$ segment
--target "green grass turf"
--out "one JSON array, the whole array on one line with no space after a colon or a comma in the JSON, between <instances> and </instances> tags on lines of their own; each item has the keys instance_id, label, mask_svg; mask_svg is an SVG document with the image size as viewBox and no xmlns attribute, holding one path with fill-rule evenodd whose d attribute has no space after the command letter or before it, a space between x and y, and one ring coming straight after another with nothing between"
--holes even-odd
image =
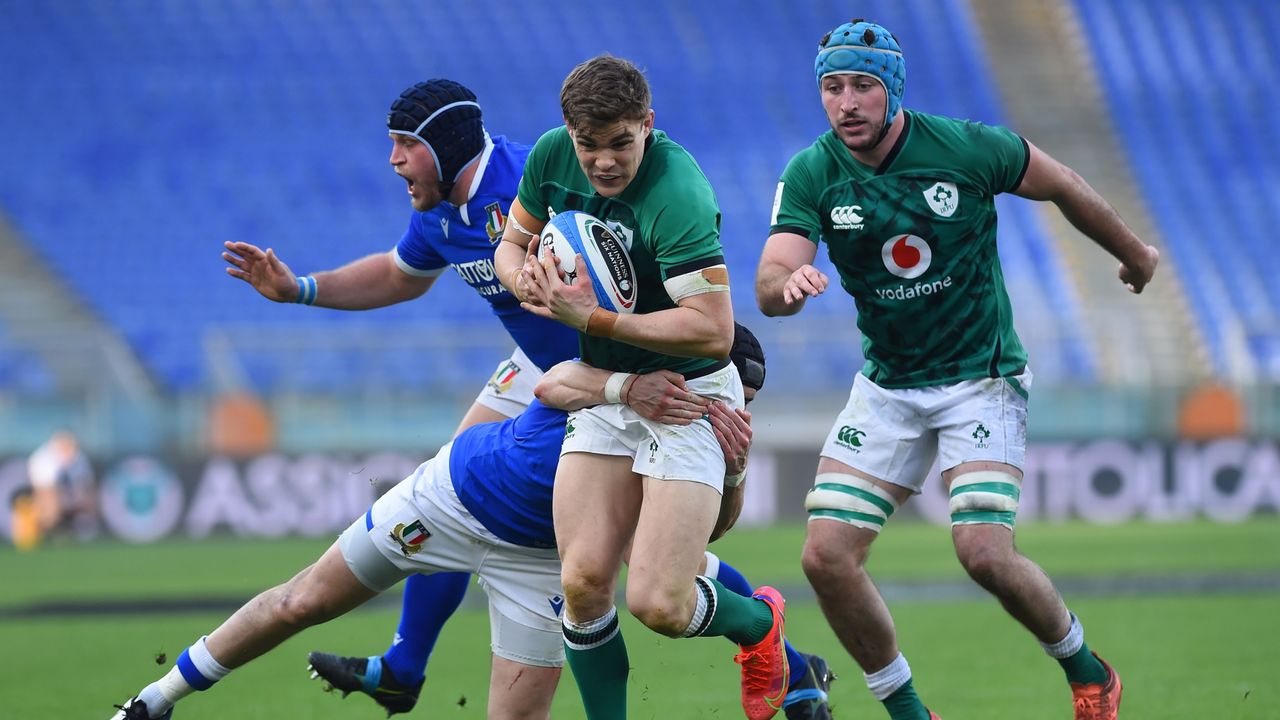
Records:
<instances>
[{"instance_id":1,"label":"green grass turf","mask_svg":"<svg viewBox=\"0 0 1280 720\"><path fill-rule=\"evenodd\" d=\"M1090 644L1116 665L1126 683L1124 718L1280 718L1280 595L1260 594L1201 597L1131 597L1072 599L1071 606L1082 617ZM0 618L0 717L107 718L114 704L165 672L182 648L217 625L220 614L181 614L143 617ZM316 557L328 543L311 539L259 542L219 539L131 547L112 543L50 546L28 553L0 550L0 603L11 606L43 598L243 596L282 581ZM993 602L898 602L891 606L922 697L947 719L1070 718L1069 697L1061 671ZM1280 520L1263 518L1237 525L1201 523L1104 527L1029 525L1019 530L1019 546L1056 576L1076 576L1280 571ZM395 624L395 609L362 610L304 634L229 677L212 691L184 700L177 719L314 717L381 718L381 711L365 698L323 694L305 675L305 653L313 648L367 655L382 651ZM632 663L631 718L738 718L732 646L717 639L668 640L641 628L623 614ZM466 609L447 625L434 659L424 700L410 718L482 718L487 681L487 614ZM871 570L879 579L928 580L960 578L944 528L904 524L892 526L878 543ZM788 609L789 633L800 649L824 654L842 679L834 685L833 703L838 720L887 717L865 690L860 671L840 648L814 605L794 602ZM797 560L804 527L736 531L713 548L759 582L803 583ZM566 673L553 710L553 718L582 718L572 678ZM169 655L166 666L153 663L161 650Z\"/></svg>"},{"instance_id":2,"label":"green grass turf","mask_svg":"<svg viewBox=\"0 0 1280 720\"><path fill-rule=\"evenodd\" d=\"M284 539L267 542L226 538L198 540L177 539L139 547L110 541L79 544L64 540L25 554L0 547L0 607L49 599L150 597L248 594L280 582L318 557L331 540ZM1280 571L1280 518L1265 517L1238 524L1201 522L1099 526L1079 524L1028 524L1018 529L1018 546L1054 577L1160 575ZM906 522L891 525L876 543L869 566L876 579L917 580L962 579L963 572L953 557L948 528ZM803 523L763 529L737 529L711 547L758 583L793 584L805 582L799 563L804 534Z\"/></svg>"},{"instance_id":3,"label":"green grass turf","mask_svg":"<svg viewBox=\"0 0 1280 720\"><path fill-rule=\"evenodd\" d=\"M1126 685L1123 718L1280 718L1280 620L1275 596L1209 598L1155 598L1140 600L1092 600L1074 603L1096 648L1118 667ZM5 699L3 717L107 718L110 707L169 669L154 663L154 655L163 649L172 661L181 649L221 620L213 615L183 615L152 618L46 620L0 623L0 693ZM1069 695L1060 669L991 602L903 603L892 607L923 698L948 720L1010 720L1071 718ZM212 690L183 700L175 716L183 720L270 719L285 717L380 718L380 712L367 698L321 693L319 682L306 680L305 653L313 649L372 654L381 651L395 620L394 611L361 611L309 631L228 677ZM628 619L624 626L633 667L630 718L738 718L732 646L719 639L669 640L648 632ZM461 611L445 630L433 662L423 700L410 718L483 718L487 676L487 615L480 610ZM826 655L841 678L831 692L837 719L886 717L867 692L852 661L840 651L813 604L789 608L790 633L800 648ZM571 677L566 673L553 708L554 719L583 718Z\"/></svg>"}]
</instances>

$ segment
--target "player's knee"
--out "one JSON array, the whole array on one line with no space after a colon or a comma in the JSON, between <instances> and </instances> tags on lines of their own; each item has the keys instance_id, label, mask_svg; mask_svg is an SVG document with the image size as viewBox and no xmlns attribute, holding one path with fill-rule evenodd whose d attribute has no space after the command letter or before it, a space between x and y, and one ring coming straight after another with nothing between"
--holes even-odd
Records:
<instances>
[{"instance_id":1,"label":"player's knee","mask_svg":"<svg viewBox=\"0 0 1280 720\"><path fill-rule=\"evenodd\" d=\"M838 581L847 579L862 572L867 550L867 546L851 547L841 542L835 542L829 537L816 537L812 535L806 539L802 554L802 567L811 584L816 588L834 586Z\"/></svg>"},{"instance_id":2,"label":"player's knee","mask_svg":"<svg viewBox=\"0 0 1280 720\"><path fill-rule=\"evenodd\" d=\"M627 595L627 606L635 617L649 629L669 637L680 637L688 626L691 618L683 604L656 592L633 592L629 589Z\"/></svg>"},{"instance_id":3,"label":"player's knee","mask_svg":"<svg viewBox=\"0 0 1280 720\"><path fill-rule=\"evenodd\" d=\"M595 606L603 602L607 608L612 604L613 577L610 573L581 566L566 566L562 568L561 578L567 606L575 609Z\"/></svg>"},{"instance_id":4,"label":"player's knee","mask_svg":"<svg viewBox=\"0 0 1280 720\"><path fill-rule=\"evenodd\" d=\"M323 622L327 619L324 604L309 593L285 586L273 603L273 613L279 622L289 627L301 629Z\"/></svg>"},{"instance_id":5,"label":"player's knee","mask_svg":"<svg viewBox=\"0 0 1280 720\"><path fill-rule=\"evenodd\" d=\"M1015 559L1015 555L1010 536L1008 543L991 533L971 533L972 537L965 538L961 535L957 535L955 543L957 557L966 571L973 580L988 589L994 588L1007 573ZM991 525L990 529L1006 532L1002 529Z\"/></svg>"},{"instance_id":6,"label":"player's knee","mask_svg":"<svg viewBox=\"0 0 1280 720\"><path fill-rule=\"evenodd\" d=\"M969 577L984 588L990 588L998 582L1009 566L1009 553L1003 548L990 543L971 542L962 544L956 542L956 554Z\"/></svg>"}]
</instances>

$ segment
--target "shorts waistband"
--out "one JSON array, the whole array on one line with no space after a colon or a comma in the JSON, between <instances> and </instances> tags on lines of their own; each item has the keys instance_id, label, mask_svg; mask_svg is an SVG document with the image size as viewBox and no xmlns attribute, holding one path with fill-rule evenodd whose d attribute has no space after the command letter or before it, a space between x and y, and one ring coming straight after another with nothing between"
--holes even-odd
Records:
<instances>
[{"instance_id":1,"label":"shorts waistband","mask_svg":"<svg viewBox=\"0 0 1280 720\"><path fill-rule=\"evenodd\" d=\"M730 364L730 360L726 358L710 366L685 373L682 376L687 380L695 379L713 374L722 370Z\"/></svg>"}]
</instances>

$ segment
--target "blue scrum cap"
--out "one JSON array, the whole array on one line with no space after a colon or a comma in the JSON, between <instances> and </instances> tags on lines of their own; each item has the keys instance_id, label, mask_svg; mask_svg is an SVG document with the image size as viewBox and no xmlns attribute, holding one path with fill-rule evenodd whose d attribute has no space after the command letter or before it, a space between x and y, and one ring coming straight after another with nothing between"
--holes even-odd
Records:
<instances>
[{"instance_id":1,"label":"blue scrum cap","mask_svg":"<svg viewBox=\"0 0 1280 720\"><path fill-rule=\"evenodd\" d=\"M815 62L815 74L819 82L826 76L836 74L858 74L870 76L879 81L885 89L887 97L885 128L889 126L891 120L901 107L905 86L905 62L901 48L891 32L879 25L858 18L836 28L822 38Z\"/></svg>"},{"instance_id":2,"label":"blue scrum cap","mask_svg":"<svg viewBox=\"0 0 1280 720\"><path fill-rule=\"evenodd\" d=\"M440 177L441 192L446 197L464 168L483 153L486 144L481 109L473 92L459 83L445 79L434 79L418 83L405 90L393 103L387 117L387 127L392 134L408 135L416 138L426 146L434 158Z\"/></svg>"}]
</instances>

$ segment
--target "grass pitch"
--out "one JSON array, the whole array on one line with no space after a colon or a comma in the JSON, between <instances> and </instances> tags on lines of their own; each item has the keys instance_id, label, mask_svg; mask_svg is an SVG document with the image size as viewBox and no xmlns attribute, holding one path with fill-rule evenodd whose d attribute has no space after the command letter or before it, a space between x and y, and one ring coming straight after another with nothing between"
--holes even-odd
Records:
<instances>
[{"instance_id":1,"label":"grass pitch","mask_svg":"<svg viewBox=\"0 0 1280 720\"><path fill-rule=\"evenodd\" d=\"M21 615L18 609L53 600L218 597L241 599L285 579L319 555L326 541L289 540L266 543L220 539L135 547L119 545L55 546L24 554L0 550L0 645L2 717L107 718L112 706L166 671L183 647L218 624L227 613L173 613L146 615ZM1142 594L1128 590L1123 596L1066 596L1083 620L1090 644L1117 667L1126 683L1122 718L1280 718L1280 595L1272 591ZM1069 694L1060 670L991 600L943 601L922 597L890 603L922 697L947 720L1071 718ZM1100 526L1030 524L1019 530L1019 545L1057 579L1185 576L1208 573L1230 586L1232 578L1280 576L1280 519L1264 518L1238 525L1201 524ZM307 651L317 649L368 655L383 650L399 614L396 605L380 604L303 633L274 652L237 671L209 692L194 695L179 704L175 718L382 718L382 711L366 698L323 693L305 673ZM719 639L669 640L650 633L623 614L632 667L630 718L740 718L732 645ZM466 608L447 625L432 661L422 701L409 718L483 718L488 674L487 613ZM964 581L949 551L946 528L904 524L894 526L878 541L871 572L884 581ZM888 717L865 689L860 672L831 635L816 606L802 599L788 605L788 633L800 649L825 655L840 678L833 687L832 703L837 720ZM798 562L803 526L737 531L713 548L757 582L804 587ZM583 717L570 672L565 672L552 717L569 720ZM482 599L482 591L472 588L470 600Z\"/></svg>"}]
</instances>

